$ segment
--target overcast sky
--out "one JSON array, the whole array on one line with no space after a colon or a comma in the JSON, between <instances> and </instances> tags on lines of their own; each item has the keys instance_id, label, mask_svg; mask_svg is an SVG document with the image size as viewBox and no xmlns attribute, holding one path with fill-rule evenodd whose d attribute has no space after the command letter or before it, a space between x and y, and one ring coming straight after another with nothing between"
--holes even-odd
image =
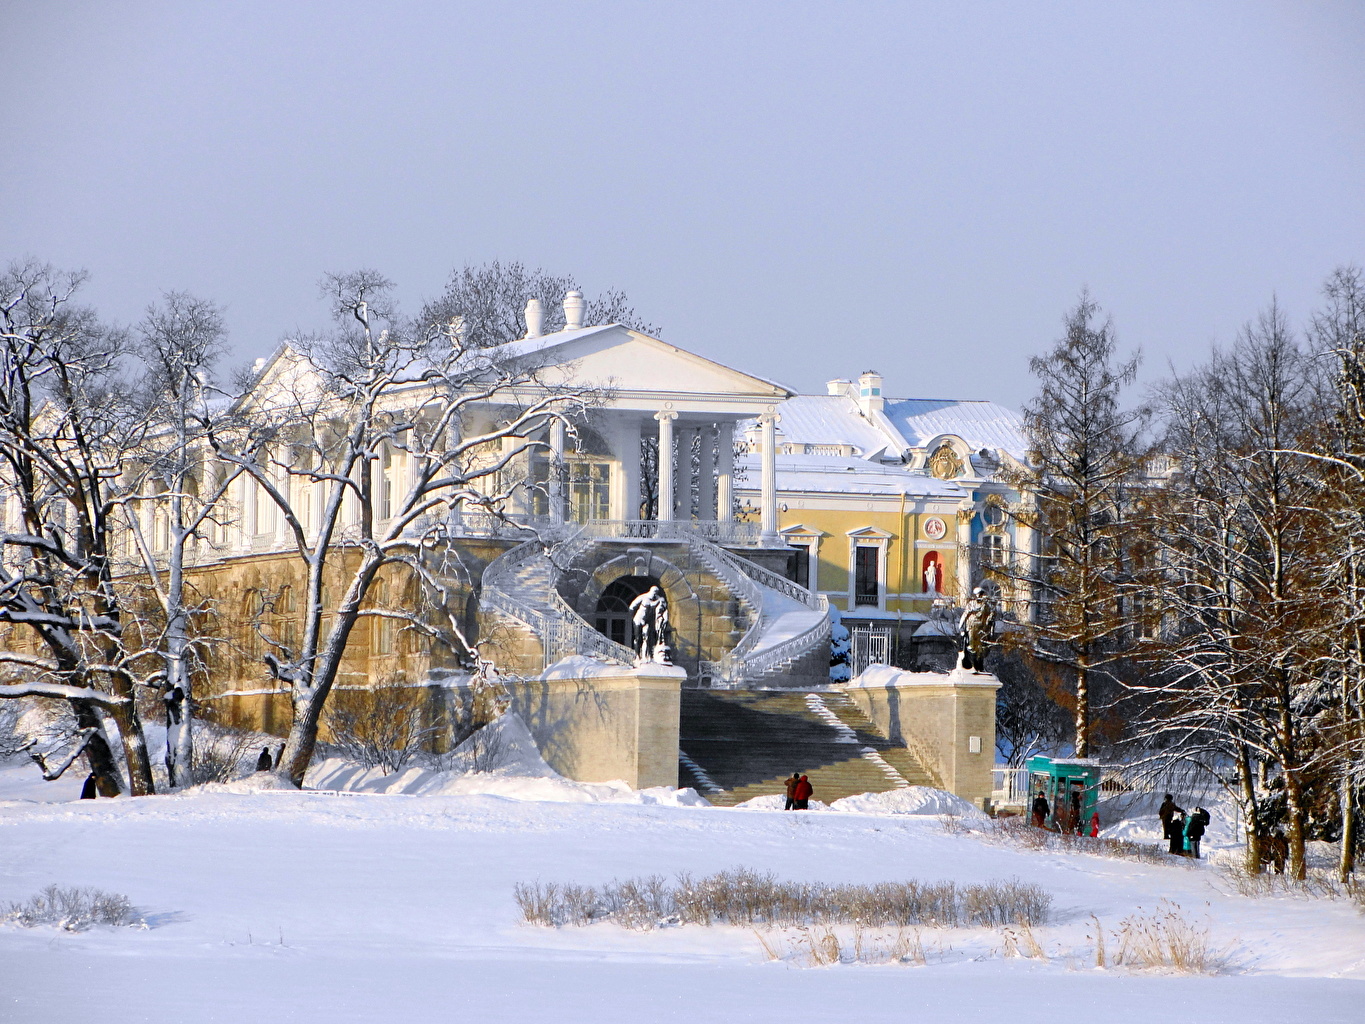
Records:
<instances>
[{"instance_id":1,"label":"overcast sky","mask_svg":"<svg viewBox=\"0 0 1365 1024\"><path fill-rule=\"evenodd\" d=\"M1143 349L1148 379L1225 341L1274 294L1301 319L1335 264L1365 261L1365 4L1049 4L699 3L110 3L4 0L0 4L0 259L29 254L92 273L86 296L109 317L128 323L164 289L186 289L225 304L237 356L265 355L291 329L322 324L316 281L323 271L372 265L397 281L407 309L438 292L454 266L500 258L576 275L589 292L620 287L670 342L809 391L872 366L895 396L992 398L1018 407L1032 391L1026 361L1057 338L1061 316L1085 284L1115 319L1123 345Z\"/></svg>"}]
</instances>

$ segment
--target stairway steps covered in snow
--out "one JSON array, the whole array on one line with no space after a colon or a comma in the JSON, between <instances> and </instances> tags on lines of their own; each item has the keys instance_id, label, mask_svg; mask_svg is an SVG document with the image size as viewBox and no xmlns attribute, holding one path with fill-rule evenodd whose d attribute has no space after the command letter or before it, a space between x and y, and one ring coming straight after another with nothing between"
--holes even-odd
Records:
<instances>
[{"instance_id":1,"label":"stairway steps covered in snow","mask_svg":"<svg viewBox=\"0 0 1365 1024\"><path fill-rule=\"evenodd\" d=\"M815 788L814 799L825 802L864 792L882 792L910 785L930 784L930 778L906 749L897 747L875 731L865 717L861 724L820 703L833 694L808 694L802 691L756 690L713 691L685 690L682 695L681 744L689 759L720 792L706 793L713 803L730 805L758 796L783 793L786 778L795 770L807 775ZM692 769L680 772L680 785L696 786L697 775Z\"/></svg>"}]
</instances>

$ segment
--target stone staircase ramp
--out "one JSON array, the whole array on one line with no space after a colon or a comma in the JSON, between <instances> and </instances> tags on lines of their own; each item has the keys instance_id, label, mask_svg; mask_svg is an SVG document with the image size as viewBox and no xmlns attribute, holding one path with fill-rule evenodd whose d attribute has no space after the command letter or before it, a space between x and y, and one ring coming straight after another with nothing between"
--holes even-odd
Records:
<instances>
[{"instance_id":1,"label":"stone staircase ramp","mask_svg":"<svg viewBox=\"0 0 1365 1024\"><path fill-rule=\"evenodd\" d=\"M683 692L680 746L688 756L680 775L680 785L698 786L699 772L719 791L705 793L713 803L732 805L757 796L784 793L785 780L795 770L807 775L815 789L814 798L826 803L842 797L867 792L882 792L912 784L923 784L924 773L913 766L913 758L897 757L894 763L886 758L891 745L869 728L830 722L807 698L822 699L826 694L809 695L799 691L721 691L689 690Z\"/></svg>"}]
</instances>

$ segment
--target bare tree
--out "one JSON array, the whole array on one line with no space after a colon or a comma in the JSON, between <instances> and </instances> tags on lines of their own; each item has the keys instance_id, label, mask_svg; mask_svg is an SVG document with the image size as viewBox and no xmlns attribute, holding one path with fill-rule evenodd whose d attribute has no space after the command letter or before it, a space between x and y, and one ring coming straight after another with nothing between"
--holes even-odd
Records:
<instances>
[{"instance_id":1,"label":"bare tree","mask_svg":"<svg viewBox=\"0 0 1365 1024\"><path fill-rule=\"evenodd\" d=\"M1282 312L1274 305L1244 329L1231 351L1214 353L1208 364L1168 384L1162 393L1169 449L1181 467L1179 477L1159 497L1152 521L1159 555L1147 580L1165 627L1142 644L1161 669L1133 688L1161 699L1139 732L1140 740L1220 776L1231 766L1248 824L1248 869L1259 870L1260 798L1272 769L1277 770L1286 798L1291 864L1297 877L1304 877L1305 777L1310 767L1304 733L1320 695L1320 661L1313 642L1322 605L1312 582L1323 557L1320 478L1311 461L1292 451L1310 443L1321 420L1321 392L1313 364L1297 345Z\"/></svg>"},{"instance_id":2,"label":"bare tree","mask_svg":"<svg viewBox=\"0 0 1365 1024\"><path fill-rule=\"evenodd\" d=\"M0 278L0 460L7 489L9 526L1 537L6 555L0 565L0 619L28 630L40 650L0 650L0 662L24 674L23 681L0 687L2 697L39 696L69 701L79 726L81 749L104 792L123 790L105 726L105 714L117 725L134 795L153 792L152 774L135 697L143 651L137 647L138 633L114 578L112 551L120 469L129 446L137 443L141 422L126 400L128 389L119 372L124 350L123 337L101 325L92 311L75 305L72 298L84 278L29 261L12 264Z\"/></svg>"},{"instance_id":3,"label":"bare tree","mask_svg":"<svg viewBox=\"0 0 1365 1024\"><path fill-rule=\"evenodd\" d=\"M193 637L194 620L206 611L193 596L185 573L197 547L208 539L204 532L217 526L223 497L241 469L209 464L208 434L225 430L226 396L214 383L211 372L222 351L225 329L221 310L214 303L183 293L167 293L159 306L150 306L137 329L137 349L146 373L142 380L143 414L150 426L132 460L125 464L125 524L133 543L133 553L160 608L162 623L159 637L152 641L164 667L159 683L167 718L166 769L171 787L188 783L193 759L193 666L204 662Z\"/></svg>"},{"instance_id":4,"label":"bare tree","mask_svg":"<svg viewBox=\"0 0 1365 1024\"><path fill-rule=\"evenodd\" d=\"M323 285L332 302L337 330L298 343L298 359L277 359L273 379L244 396L237 410L251 425L209 436L219 458L245 475L278 516L306 579L301 640L272 639L266 662L271 673L290 688L294 718L278 770L301 786L315 747L319 723L356 623L367 616L387 617L476 661L477 653L462 629L462 616L440 567L448 518L469 506L499 516L517 485L508 471L530 450L547 446L542 439L552 421L570 423L599 393L541 368L535 361L471 345L462 320L403 322L391 305L392 283L374 271L329 275ZM381 571L400 574L417 584L427 608L374 607L367 599ZM341 595L332 608L324 606L324 582L334 582ZM402 465L402 472L386 472L385 463Z\"/></svg>"},{"instance_id":5,"label":"bare tree","mask_svg":"<svg viewBox=\"0 0 1365 1024\"><path fill-rule=\"evenodd\" d=\"M1326 480L1323 507L1330 522L1334 549L1323 561L1322 594L1331 605L1324 639L1331 652L1338 693L1338 716L1333 754L1338 782L1342 828L1339 876L1344 883L1355 870L1360 792L1365 783L1365 274L1355 265L1335 269L1324 286L1324 306L1313 318L1311 334L1317 352L1335 366L1332 428L1324 432L1320 459Z\"/></svg>"},{"instance_id":6,"label":"bare tree","mask_svg":"<svg viewBox=\"0 0 1365 1024\"><path fill-rule=\"evenodd\" d=\"M550 274L538 268L531 270L518 261L507 264L495 261L475 266L468 264L453 272L442 295L426 305L419 318L422 322L447 324L458 321L464 346L485 349L521 338L525 332L524 313L528 300L537 299L542 305L545 332L559 331L565 324L562 302L566 292L580 289L573 276ZM586 298L583 322L587 325L619 324L656 337L660 329L644 321L630 305L623 292L609 290L600 296Z\"/></svg>"},{"instance_id":7,"label":"bare tree","mask_svg":"<svg viewBox=\"0 0 1365 1024\"><path fill-rule=\"evenodd\" d=\"M1074 745L1077 758L1092 755L1091 691L1094 677L1123 652L1128 627L1119 596L1124 577L1135 483L1147 456L1140 439L1146 413L1142 408L1124 409L1124 391L1135 379L1138 357L1115 365L1115 328L1086 292L1065 318L1065 333L1048 354L1031 359L1029 368L1039 382L1038 395L1025 406L1025 430L1030 443L1030 466L1014 482L1036 495L1036 526L1044 541L1038 556L998 566L992 571L1023 585L1037 600L1036 610L1025 627L1028 647L1036 658L1068 668L1074 679Z\"/></svg>"}]
</instances>

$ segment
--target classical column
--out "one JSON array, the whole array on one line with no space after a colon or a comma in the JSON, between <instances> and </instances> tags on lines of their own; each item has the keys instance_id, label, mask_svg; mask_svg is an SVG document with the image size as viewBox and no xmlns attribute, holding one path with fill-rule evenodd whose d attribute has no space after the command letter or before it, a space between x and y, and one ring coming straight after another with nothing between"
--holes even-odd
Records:
<instances>
[{"instance_id":1,"label":"classical column","mask_svg":"<svg viewBox=\"0 0 1365 1024\"><path fill-rule=\"evenodd\" d=\"M781 416L769 410L758 418L762 431L761 474L761 524L762 534L768 538L776 537L778 532L776 489L776 425Z\"/></svg>"},{"instance_id":2,"label":"classical column","mask_svg":"<svg viewBox=\"0 0 1365 1024\"><path fill-rule=\"evenodd\" d=\"M613 486L612 497L613 518L631 520L640 519L641 447L641 433L639 420L624 420L618 424L613 440L614 448L620 467L620 488Z\"/></svg>"},{"instance_id":3,"label":"classical column","mask_svg":"<svg viewBox=\"0 0 1365 1024\"><path fill-rule=\"evenodd\" d=\"M717 427L716 453L717 457L716 490L717 520L723 522L731 522L733 513L733 502L734 424L730 422L721 422Z\"/></svg>"},{"instance_id":4,"label":"classical column","mask_svg":"<svg viewBox=\"0 0 1365 1024\"><path fill-rule=\"evenodd\" d=\"M547 484L548 502L550 519L554 522L563 522L565 515L564 457L565 443L565 427L562 420L555 419L550 423L549 436L550 450L549 454L550 462Z\"/></svg>"},{"instance_id":5,"label":"classical column","mask_svg":"<svg viewBox=\"0 0 1365 1024\"><path fill-rule=\"evenodd\" d=\"M659 423L659 437L657 463L658 478L656 491L658 504L656 519L666 521L673 519L674 492L674 452L673 423L678 414L671 410L664 410L655 414L655 418Z\"/></svg>"},{"instance_id":6,"label":"classical column","mask_svg":"<svg viewBox=\"0 0 1365 1024\"><path fill-rule=\"evenodd\" d=\"M960 506L957 512L957 543L956 570L958 603L964 605L971 598L972 570L971 529L975 513L975 506L969 502Z\"/></svg>"},{"instance_id":7,"label":"classical column","mask_svg":"<svg viewBox=\"0 0 1365 1024\"><path fill-rule=\"evenodd\" d=\"M697 519L702 520L713 520L717 519L715 499L715 478L717 465L716 430L714 425L707 425L701 428L700 459L698 482L698 500Z\"/></svg>"},{"instance_id":8,"label":"classical column","mask_svg":"<svg viewBox=\"0 0 1365 1024\"><path fill-rule=\"evenodd\" d=\"M240 476L242 497L241 510L240 547L244 550L250 550L253 544L253 538L256 527L258 492L258 487L253 477L248 473L244 473Z\"/></svg>"},{"instance_id":9,"label":"classical column","mask_svg":"<svg viewBox=\"0 0 1365 1024\"><path fill-rule=\"evenodd\" d=\"M692 479L692 453L699 430L695 426L678 429L678 450L675 465L677 476L675 487L675 496L677 508L676 518L682 521L691 521L694 514Z\"/></svg>"}]
</instances>

